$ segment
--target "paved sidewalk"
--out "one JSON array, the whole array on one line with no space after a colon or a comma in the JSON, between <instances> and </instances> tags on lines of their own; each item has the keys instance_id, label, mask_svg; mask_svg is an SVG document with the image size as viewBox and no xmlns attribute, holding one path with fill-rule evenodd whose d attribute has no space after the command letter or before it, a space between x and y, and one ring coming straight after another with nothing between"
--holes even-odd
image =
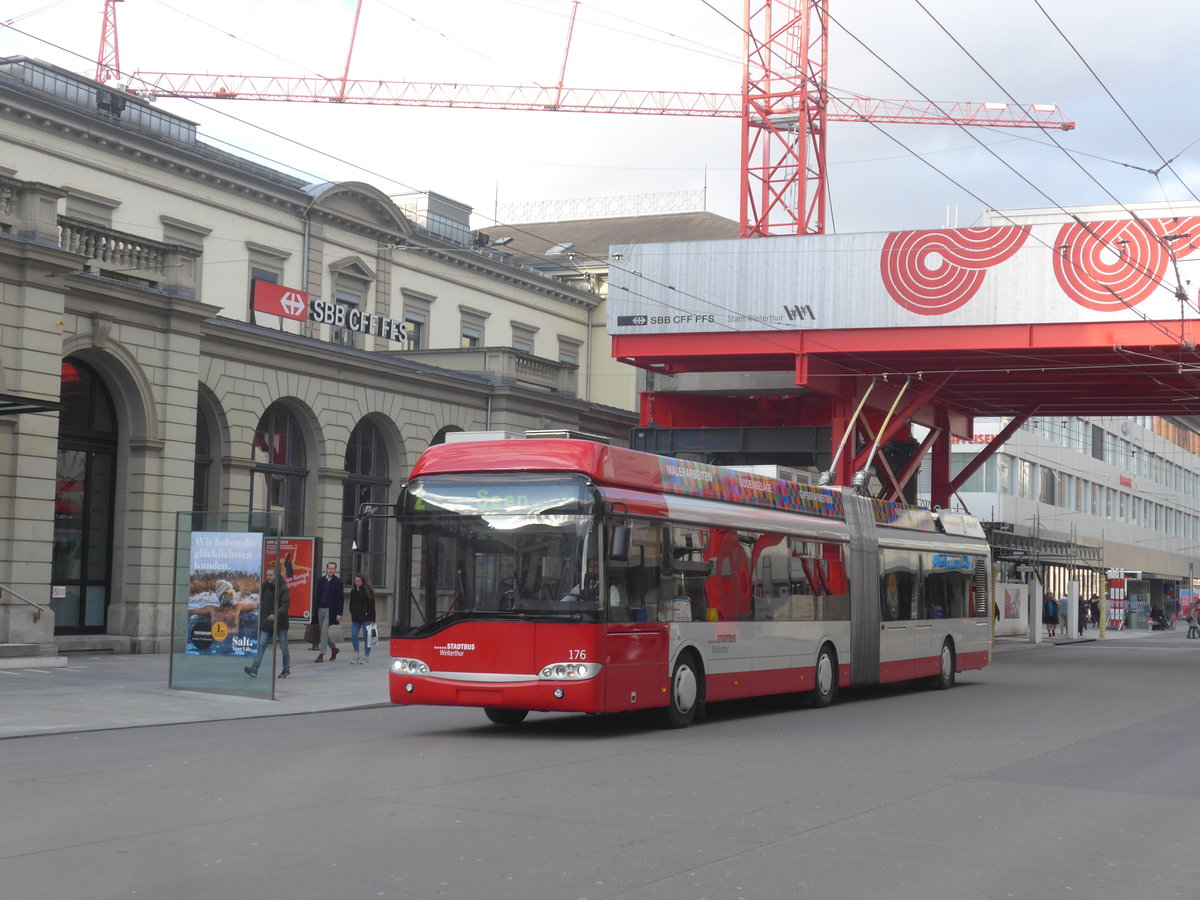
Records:
<instances>
[{"instance_id":1,"label":"paved sidewalk","mask_svg":"<svg viewBox=\"0 0 1200 900\"><path fill-rule=\"evenodd\" d=\"M389 705L386 644L380 643L368 665L351 665L344 650L338 662L313 664L314 652L293 650L292 678L277 681L275 700L169 689L169 655L83 655L67 657L65 666L0 669L0 739L34 735L284 715ZM994 654L1025 650L1043 650L1098 639L1099 631L1091 630L1083 637L1031 643L1027 636L998 638ZM1184 643L1186 627L1170 631L1107 631L1104 641L1124 641L1151 637Z\"/></svg>"},{"instance_id":2,"label":"paved sidewalk","mask_svg":"<svg viewBox=\"0 0 1200 900\"><path fill-rule=\"evenodd\" d=\"M390 661L383 641L366 665L353 665L345 649L336 662L313 663L316 652L292 650L292 677L276 682L276 700L169 689L169 654L69 656L64 667L0 669L0 739L22 736L293 714L388 705L387 669Z\"/></svg>"},{"instance_id":3,"label":"paved sidewalk","mask_svg":"<svg viewBox=\"0 0 1200 900\"><path fill-rule=\"evenodd\" d=\"M996 638L993 652L1049 648L1091 642L1126 641L1153 637L1165 640L1185 640L1187 628L1186 623L1180 622L1175 630L1153 631L1146 629L1125 629L1119 631L1109 628L1105 632L1102 640L1099 629L1090 628L1081 636L1058 636L1051 638L1046 636L1043 627L1040 642L1036 643L1032 642L1028 635L1012 636L1000 636Z\"/></svg>"}]
</instances>

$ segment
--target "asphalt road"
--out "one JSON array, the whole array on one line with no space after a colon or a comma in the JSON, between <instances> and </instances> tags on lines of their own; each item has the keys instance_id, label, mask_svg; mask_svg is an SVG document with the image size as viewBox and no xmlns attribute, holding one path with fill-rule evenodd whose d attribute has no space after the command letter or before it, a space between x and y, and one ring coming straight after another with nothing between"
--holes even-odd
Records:
<instances>
[{"instance_id":1,"label":"asphalt road","mask_svg":"<svg viewBox=\"0 0 1200 900\"><path fill-rule=\"evenodd\" d=\"M712 706L708 720L684 731L662 731L640 717L533 716L517 729L492 726L477 709L385 708L19 738L0 742L0 896L18 898L351 898L757 900L761 898L1191 898L1200 893L1200 643L1171 639L1082 644L997 654L991 668L966 675L948 692L897 687L847 694L830 710L792 709L779 702Z\"/></svg>"}]
</instances>

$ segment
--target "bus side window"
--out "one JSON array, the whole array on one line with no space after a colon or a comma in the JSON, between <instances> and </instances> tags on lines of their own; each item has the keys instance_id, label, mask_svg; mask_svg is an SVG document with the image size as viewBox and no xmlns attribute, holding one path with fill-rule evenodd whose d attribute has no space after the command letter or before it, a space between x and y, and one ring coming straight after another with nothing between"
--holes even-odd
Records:
<instances>
[{"instance_id":1,"label":"bus side window","mask_svg":"<svg viewBox=\"0 0 1200 900\"><path fill-rule=\"evenodd\" d=\"M631 522L629 554L625 562L609 562L610 583L623 591L624 604L630 621L653 621L657 619L662 583L662 545L660 540L665 528L642 521Z\"/></svg>"},{"instance_id":2,"label":"bus side window","mask_svg":"<svg viewBox=\"0 0 1200 900\"><path fill-rule=\"evenodd\" d=\"M720 573L712 558L706 558L709 553L709 529L673 525L670 530L673 542L668 554L672 557L672 591L670 613L672 617L680 615L684 600L688 600L688 615L691 621L703 621L707 619L708 600L707 595L708 578Z\"/></svg>"},{"instance_id":3,"label":"bus side window","mask_svg":"<svg viewBox=\"0 0 1200 900\"><path fill-rule=\"evenodd\" d=\"M907 551L885 549L880 551L880 590L881 618L885 621L906 621L916 618L920 613L920 569L918 555Z\"/></svg>"},{"instance_id":4,"label":"bus side window","mask_svg":"<svg viewBox=\"0 0 1200 900\"><path fill-rule=\"evenodd\" d=\"M975 569L974 561L968 557L955 556L943 557L960 564L959 568L948 568L945 564L938 566L940 554L926 554L923 560L924 576L924 592L928 600L927 618L961 618L970 615L967 602L970 594L970 581Z\"/></svg>"},{"instance_id":5,"label":"bus side window","mask_svg":"<svg viewBox=\"0 0 1200 900\"><path fill-rule=\"evenodd\" d=\"M821 545L821 559L820 563L823 576L822 582L824 591L818 602L818 618L822 621L850 621L849 580L845 570L843 546L835 544Z\"/></svg>"},{"instance_id":6,"label":"bus side window","mask_svg":"<svg viewBox=\"0 0 1200 900\"><path fill-rule=\"evenodd\" d=\"M778 535L745 533L742 537L743 541L751 544L751 584L752 618L757 621L788 621L791 617L791 580L789 572L789 541Z\"/></svg>"}]
</instances>

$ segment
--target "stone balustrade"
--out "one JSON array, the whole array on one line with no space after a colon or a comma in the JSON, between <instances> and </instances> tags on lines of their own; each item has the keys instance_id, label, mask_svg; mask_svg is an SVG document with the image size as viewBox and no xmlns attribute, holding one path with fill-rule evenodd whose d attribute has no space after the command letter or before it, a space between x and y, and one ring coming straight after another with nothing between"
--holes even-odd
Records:
<instances>
[{"instance_id":1,"label":"stone balustrade","mask_svg":"<svg viewBox=\"0 0 1200 900\"><path fill-rule=\"evenodd\" d=\"M92 224L82 220L60 215L58 219L61 248L85 257L87 269L98 275L139 284L176 296L195 298L195 275L198 251L185 247L163 243Z\"/></svg>"}]
</instances>

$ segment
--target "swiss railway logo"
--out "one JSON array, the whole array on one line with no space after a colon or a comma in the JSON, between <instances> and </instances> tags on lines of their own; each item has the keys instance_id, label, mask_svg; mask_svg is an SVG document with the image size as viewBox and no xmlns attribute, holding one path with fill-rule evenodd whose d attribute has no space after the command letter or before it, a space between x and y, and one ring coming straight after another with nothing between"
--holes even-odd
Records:
<instances>
[{"instance_id":1,"label":"swiss railway logo","mask_svg":"<svg viewBox=\"0 0 1200 900\"><path fill-rule=\"evenodd\" d=\"M627 315L625 316L618 316L617 322L618 326L644 326L649 323L647 315Z\"/></svg>"},{"instance_id":2,"label":"swiss railway logo","mask_svg":"<svg viewBox=\"0 0 1200 900\"><path fill-rule=\"evenodd\" d=\"M255 280L253 291L253 307L256 311L299 321L308 320L309 299L307 293L278 284L261 280Z\"/></svg>"},{"instance_id":3,"label":"swiss railway logo","mask_svg":"<svg viewBox=\"0 0 1200 900\"><path fill-rule=\"evenodd\" d=\"M1101 312L1133 308L1165 284L1169 264L1200 249L1200 217L1076 222L1062 225L1053 242L1053 273L1060 288L1069 299L1086 308ZM881 255L880 270L885 289L897 304L915 313L928 316L945 315L966 305L982 287L987 271L1008 261L1026 244L1030 230L1028 225L950 230L897 232L887 236Z\"/></svg>"},{"instance_id":4,"label":"swiss railway logo","mask_svg":"<svg viewBox=\"0 0 1200 900\"><path fill-rule=\"evenodd\" d=\"M305 295L293 290L289 290L284 293L279 302L282 309L289 317L296 318L300 318L305 311L307 299Z\"/></svg>"}]
</instances>

